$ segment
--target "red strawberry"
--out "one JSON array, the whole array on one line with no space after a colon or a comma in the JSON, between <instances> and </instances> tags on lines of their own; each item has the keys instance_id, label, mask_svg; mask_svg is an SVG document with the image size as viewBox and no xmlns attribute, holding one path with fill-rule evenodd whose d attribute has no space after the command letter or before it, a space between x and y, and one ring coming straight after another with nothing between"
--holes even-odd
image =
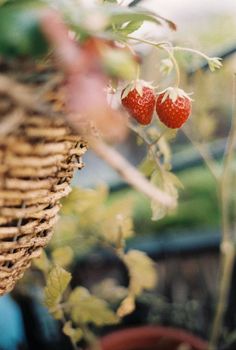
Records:
<instances>
[{"instance_id":1,"label":"red strawberry","mask_svg":"<svg viewBox=\"0 0 236 350\"><path fill-rule=\"evenodd\" d=\"M164 123L167 127L175 129L181 127L187 120L191 113L191 100L187 94L183 90L176 88L168 88L163 92L158 95L156 103L156 111L158 116L162 123Z\"/></svg>"},{"instance_id":2,"label":"red strawberry","mask_svg":"<svg viewBox=\"0 0 236 350\"><path fill-rule=\"evenodd\" d=\"M143 81L138 80L132 83L125 88L122 92L121 96L122 104L133 118L139 123L143 125L147 125L151 122L154 110L155 104L155 96L153 88Z\"/></svg>"}]
</instances>

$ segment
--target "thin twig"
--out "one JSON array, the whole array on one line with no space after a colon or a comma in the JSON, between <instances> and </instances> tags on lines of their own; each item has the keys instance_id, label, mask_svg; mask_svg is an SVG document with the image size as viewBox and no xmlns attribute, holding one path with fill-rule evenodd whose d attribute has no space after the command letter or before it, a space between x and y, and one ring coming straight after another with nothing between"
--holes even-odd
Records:
<instances>
[{"instance_id":1,"label":"thin twig","mask_svg":"<svg viewBox=\"0 0 236 350\"><path fill-rule=\"evenodd\" d=\"M227 302L229 293L229 287L230 289L232 275L235 258L235 249L233 243L228 242L228 244L224 244L222 241L221 248L221 258L220 281L220 285L219 294L215 316L213 322L211 334L209 344L208 350L216 350L217 348L218 341L222 333L223 320L227 306Z\"/></svg>"},{"instance_id":2,"label":"thin twig","mask_svg":"<svg viewBox=\"0 0 236 350\"><path fill-rule=\"evenodd\" d=\"M93 138L90 143L90 145L94 152L120 174L124 180L139 191L143 193L151 199L169 208L175 207L175 200L170 196L152 184L133 166L118 152L113 148L109 146L101 140Z\"/></svg>"},{"instance_id":3,"label":"thin twig","mask_svg":"<svg viewBox=\"0 0 236 350\"><path fill-rule=\"evenodd\" d=\"M209 345L209 350L215 350L217 347L219 339L222 333L222 329L228 298L230 288L235 257L235 245L233 233L230 224L230 217L229 208L231 200L231 194L232 190L231 185L231 170L232 160L234 156L234 149L236 141L236 75L234 75L233 110L232 122L227 145L224 157L223 166L223 170L219 185L222 216L222 232L221 255L220 291L219 292L218 302L214 319L212 329Z\"/></svg>"},{"instance_id":4,"label":"thin twig","mask_svg":"<svg viewBox=\"0 0 236 350\"><path fill-rule=\"evenodd\" d=\"M162 137L164 133L159 136L155 141L151 142L148 141L147 138L144 132L143 132L130 123L129 124L129 128L134 131L143 142L144 142L152 156L160 172L160 176L164 176L164 170L159 158L158 157L156 153L156 147L155 147Z\"/></svg>"}]
</instances>

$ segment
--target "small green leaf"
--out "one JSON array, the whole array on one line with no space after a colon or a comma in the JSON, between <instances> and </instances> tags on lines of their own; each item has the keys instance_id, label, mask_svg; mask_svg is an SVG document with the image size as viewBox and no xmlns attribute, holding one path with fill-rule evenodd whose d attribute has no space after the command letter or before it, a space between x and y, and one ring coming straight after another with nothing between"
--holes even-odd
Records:
<instances>
[{"instance_id":1,"label":"small green leaf","mask_svg":"<svg viewBox=\"0 0 236 350\"><path fill-rule=\"evenodd\" d=\"M117 311L117 315L120 317L123 317L131 313L135 310L135 300L133 296L132 295L128 295L122 302Z\"/></svg>"},{"instance_id":2,"label":"small green leaf","mask_svg":"<svg viewBox=\"0 0 236 350\"><path fill-rule=\"evenodd\" d=\"M170 141L174 139L174 137L175 139L178 132L178 129L172 129L168 128L164 131L165 135L164 133L164 138L168 141Z\"/></svg>"},{"instance_id":3,"label":"small green leaf","mask_svg":"<svg viewBox=\"0 0 236 350\"><path fill-rule=\"evenodd\" d=\"M177 181L176 176L168 171L164 171L162 174L157 171L156 171L152 174L151 178L151 182L155 185L162 189L165 192L171 196L175 202L175 206L170 210L174 210L177 204L178 195L178 191L177 188L180 187L180 183ZM169 213L170 209L162 205L158 202L154 201L151 202L152 214L152 220L159 220Z\"/></svg>"},{"instance_id":4,"label":"small green leaf","mask_svg":"<svg viewBox=\"0 0 236 350\"><path fill-rule=\"evenodd\" d=\"M118 301L123 299L127 296L128 292L127 288L123 287L124 286L117 285L117 281L115 279L111 278L105 278L107 279L103 279L100 283L97 283L94 285L92 290L94 294L98 297L111 303L115 303Z\"/></svg>"},{"instance_id":5,"label":"small green leaf","mask_svg":"<svg viewBox=\"0 0 236 350\"><path fill-rule=\"evenodd\" d=\"M144 21L131 21L123 27L120 31L122 34L127 35L132 33L139 29L142 26L143 22Z\"/></svg>"},{"instance_id":6,"label":"small green leaf","mask_svg":"<svg viewBox=\"0 0 236 350\"><path fill-rule=\"evenodd\" d=\"M136 250L130 250L124 257L123 259L128 269L130 278L129 291L134 295L138 295L145 289L152 289L156 285L157 279L157 274L154 265L153 261L143 252Z\"/></svg>"},{"instance_id":7,"label":"small green leaf","mask_svg":"<svg viewBox=\"0 0 236 350\"><path fill-rule=\"evenodd\" d=\"M54 319L57 320L62 320L64 316L63 310L61 308L51 311L51 313Z\"/></svg>"},{"instance_id":8,"label":"small green leaf","mask_svg":"<svg viewBox=\"0 0 236 350\"><path fill-rule=\"evenodd\" d=\"M56 265L50 272L47 279L46 283L45 292L44 290L45 296L44 303L49 309L55 307L60 301L62 297L62 295L66 289L71 279L71 274L65 270L61 267Z\"/></svg>"},{"instance_id":9,"label":"small green leaf","mask_svg":"<svg viewBox=\"0 0 236 350\"><path fill-rule=\"evenodd\" d=\"M130 21L135 22L142 22L146 21L153 22L161 26L161 22L154 16L156 15L143 11L138 11L136 8L136 11L129 11L127 8L124 12L124 8L123 6L121 11L120 8L121 10L121 6L118 10L111 15L111 20L112 24L118 25L122 25L125 23ZM121 34L122 32L122 27L121 29Z\"/></svg>"},{"instance_id":10,"label":"small green leaf","mask_svg":"<svg viewBox=\"0 0 236 350\"><path fill-rule=\"evenodd\" d=\"M176 187L182 189L184 188L183 184L180 180L175 174L170 172L166 172L165 174L166 180L173 184Z\"/></svg>"},{"instance_id":11,"label":"small green leaf","mask_svg":"<svg viewBox=\"0 0 236 350\"><path fill-rule=\"evenodd\" d=\"M56 265L60 265L62 267L66 267L72 263L74 255L72 248L68 246L62 246L64 247L60 247L53 250L52 255L53 260Z\"/></svg>"},{"instance_id":12,"label":"small green leaf","mask_svg":"<svg viewBox=\"0 0 236 350\"><path fill-rule=\"evenodd\" d=\"M69 321L65 323L63 327L63 333L69 337L75 342L77 342L81 340L83 336L83 331L79 328L74 328L72 327L72 323L73 322Z\"/></svg>"},{"instance_id":13,"label":"small green leaf","mask_svg":"<svg viewBox=\"0 0 236 350\"><path fill-rule=\"evenodd\" d=\"M146 158L141 162L140 166L139 164L139 169L146 177L150 177L153 172L156 168L156 163L154 159Z\"/></svg>"},{"instance_id":14,"label":"small green leaf","mask_svg":"<svg viewBox=\"0 0 236 350\"><path fill-rule=\"evenodd\" d=\"M118 6L107 6L106 9L107 12L110 16L112 24L121 25L127 22L142 22L146 21L153 22L159 25L161 25L163 21L164 22L168 24L168 25L172 30L176 30L176 24L171 21L161 16L154 12L147 10L142 9L144 8L138 7L133 8Z\"/></svg>"},{"instance_id":15,"label":"small green leaf","mask_svg":"<svg viewBox=\"0 0 236 350\"><path fill-rule=\"evenodd\" d=\"M34 266L36 267L43 272L46 273L49 271L50 266L50 262L47 257L46 253L43 250L39 258L35 258L33 261Z\"/></svg>"},{"instance_id":16,"label":"small green leaf","mask_svg":"<svg viewBox=\"0 0 236 350\"><path fill-rule=\"evenodd\" d=\"M106 302L90 294L88 290L82 287L76 287L71 293L69 297L68 302L70 306L72 320L77 323L81 323L85 324L88 323L92 323L98 326L115 324L119 322L119 318L117 316L113 311L109 309Z\"/></svg>"}]
</instances>

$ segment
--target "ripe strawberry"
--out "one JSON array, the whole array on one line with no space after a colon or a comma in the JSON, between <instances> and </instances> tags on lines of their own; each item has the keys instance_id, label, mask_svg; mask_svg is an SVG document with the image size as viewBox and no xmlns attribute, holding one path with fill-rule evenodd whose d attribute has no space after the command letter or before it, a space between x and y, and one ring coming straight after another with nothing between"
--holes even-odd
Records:
<instances>
[{"instance_id":1,"label":"ripe strawberry","mask_svg":"<svg viewBox=\"0 0 236 350\"><path fill-rule=\"evenodd\" d=\"M191 100L187 94L183 90L176 88L168 88L163 92L158 95L156 103L156 111L158 116L162 123L163 123L168 127L173 129L180 128L187 120L191 113Z\"/></svg>"},{"instance_id":2,"label":"ripe strawberry","mask_svg":"<svg viewBox=\"0 0 236 350\"><path fill-rule=\"evenodd\" d=\"M155 104L155 96L153 88L144 81L140 80L133 82L126 87L122 92L121 97L122 104L133 118L139 123L143 125L147 125L151 122L154 110Z\"/></svg>"}]
</instances>

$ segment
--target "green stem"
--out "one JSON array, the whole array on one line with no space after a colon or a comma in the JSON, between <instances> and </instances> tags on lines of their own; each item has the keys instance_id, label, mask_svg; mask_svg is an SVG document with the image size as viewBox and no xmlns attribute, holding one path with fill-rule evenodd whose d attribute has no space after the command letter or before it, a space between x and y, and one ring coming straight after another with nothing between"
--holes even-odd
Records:
<instances>
[{"instance_id":1,"label":"green stem","mask_svg":"<svg viewBox=\"0 0 236 350\"><path fill-rule=\"evenodd\" d=\"M160 161L156 154L156 147L155 147L157 143L163 135L160 135L157 141L156 139L155 142L149 142L144 132L130 123L128 123L129 126L131 130L133 130L141 139L146 145L148 149L152 154L152 156L157 165L159 172L160 170L160 174L164 179L164 170Z\"/></svg>"},{"instance_id":2,"label":"green stem","mask_svg":"<svg viewBox=\"0 0 236 350\"><path fill-rule=\"evenodd\" d=\"M230 285L231 284L231 280L233 269L235 258L235 249L233 243L228 241L228 242L224 241L221 245L221 273L220 271L221 279L220 286L219 295L216 312L213 323L212 330L210 338L208 350L216 350L218 347L218 340L222 332L222 329L225 311L226 311Z\"/></svg>"},{"instance_id":3,"label":"green stem","mask_svg":"<svg viewBox=\"0 0 236 350\"><path fill-rule=\"evenodd\" d=\"M218 341L222 333L223 324L228 298L230 288L233 269L235 258L235 244L230 222L230 214L229 209L230 205L232 188L231 187L231 179L232 175L231 171L233 157L235 153L234 149L236 141L236 75L234 75L234 90L233 113L232 122L225 154L223 162L223 171L219 185L222 217L222 229L221 258L221 263L220 286L218 301L209 343L209 350L213 350L217 349Z\"/></svg>"},{"instance_id":4,"label":"green stem","mask_svg":"<svg viewBox=\"0 0 236 350\"><path fill-rule=\"evenodd\" d=\"M200 56L206 60L209 61L210 59L210 57L203 53L197 50L189 48L175 46L174 48L173 46L173 50L176 51L181 51L190 52L196 54Z\"/></svg>"},{"instance_id":5,"label":"green stem","mask_svg":"<svg viewBox=\"0 0 236 350\"><path fill-rule=\"evenodd\" d=\"M163 48L166 52L168 52L170 58L174 66L176 74L176 78L175 87L178 88L180 83L180 71L178 63L173 53L169 49Z\"/></svg>"},{"instance_id":6,"label":"green stem","mask_svg":"<svg viewBox=\"0 0 236 350\"><path fill-rule=\"evenodd\" d=\"M136 76L136 80L139 80L140 78L140 66L141 65L137 64Z\"/></svg>"},{"instance_id":7,"label":"green stem","mask_svg":"<svg viewBox=\"0 0 236 350\"><path fill-rule=\"evenodd\" d=\"M131 36L128 36L128 39L134 40L136 41L150 45L158 49L161 49L165 51L169 56L174 66L176 74L176 78L175 87L178 87L180 83L180 72L178 63L174 56L173 52L173 48L170 44L170 43L164 41L162 42L156 42L158 43L149 40L136 38Z\"/></svg>"}]
</instances>

